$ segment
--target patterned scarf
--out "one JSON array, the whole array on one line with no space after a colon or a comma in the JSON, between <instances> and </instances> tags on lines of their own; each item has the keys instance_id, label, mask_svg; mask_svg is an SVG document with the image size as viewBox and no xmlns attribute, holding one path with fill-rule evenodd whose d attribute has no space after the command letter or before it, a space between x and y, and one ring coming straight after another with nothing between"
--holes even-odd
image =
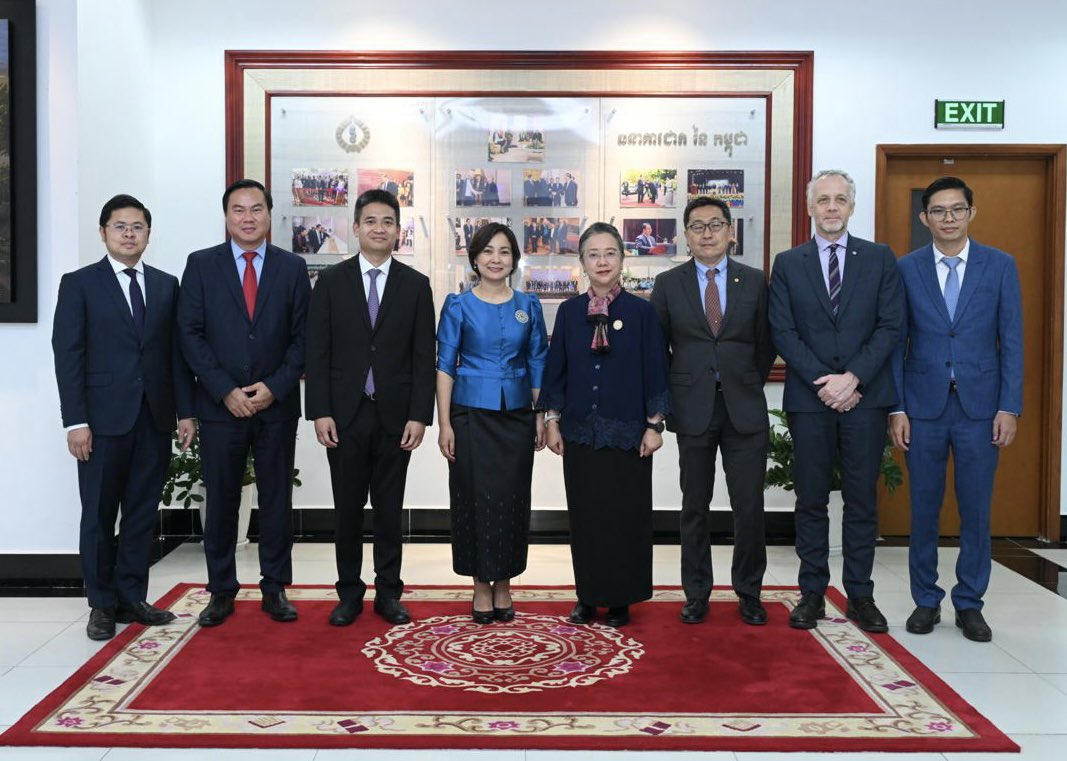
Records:
<instances>
[{"instance_id":1,"label":"patterned scarf","mask_svg":"<svg viewBox=\"0 0 1067 761\"><path fill-rule=\"evenodd\" d=\"M608 337L608 313L610 305L622 290L618 282L607 295L602 297L597 296L591 287L588 292L589 302L587 313L587 321L594 323L594 331L591 346L592 351L602 354L608 352L610 348Z\"/></svg>"}]
</instances>

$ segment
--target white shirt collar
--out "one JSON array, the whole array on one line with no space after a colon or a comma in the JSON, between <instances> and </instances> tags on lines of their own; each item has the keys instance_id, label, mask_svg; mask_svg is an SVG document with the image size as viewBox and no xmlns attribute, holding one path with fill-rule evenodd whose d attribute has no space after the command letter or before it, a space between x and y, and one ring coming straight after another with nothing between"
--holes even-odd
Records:
<instances>
[{"instance_id":1,"label":"white shirt collar","mask_svg":"<svg viewBox=\"0 0 1067 761\"><path fill-rule=\"evenodd\" d=\"M955 258L961 261L965 266L966 264L969 253L970 239L968 238L963 248ZM937 248L936 244L932 244L932 246L935 258L935 265L940 263L943 259L948 258Z\"/></svg>"},{"instance_id":2,"label":"white shirt collar","mask_svg":"<svg viewBox=\"0 0 1067 761\"><path fill-rule=\"evenodd\" d=\"M124 271L129 267L108 254L108 260L112 267L116 275L124 273ZM144 278L144 267L142 259L138 259L138 261L133 268Z\"/></svg>"},{"instance_id":3,"label":"white shirt collar","mask_svg":"<svg viewBox=\"0 0 1067 761\"><path fill-rule=\"evenodd\" d=\"M376 266L370 263L361 253L358 257L362 275L366 276L371 269L378 269L384 276L388 276L389 269L392 262L392 256L388 257L382 264Z\"/></svg>"}]
</instances>

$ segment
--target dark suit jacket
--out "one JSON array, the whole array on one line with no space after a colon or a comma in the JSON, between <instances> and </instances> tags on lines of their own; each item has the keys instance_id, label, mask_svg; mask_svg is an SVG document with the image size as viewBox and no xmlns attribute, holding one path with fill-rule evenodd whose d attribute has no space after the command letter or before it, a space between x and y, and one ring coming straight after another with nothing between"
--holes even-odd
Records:
<instances>
[{"instance_id":1,"label":"dark suit jacket","mask_svg":"<svg viewBox=\"0 0 1067 761\"><path fill-rule=\"evenodd\" d=\"M726 311L718 337L713 336L707 321L697 279L697 266L691 260L659 275L650 298L663 327L670 358L670 386L673 412L666 422L668 429L682 435L700 435L710 426L716 397L716 370L720 377L725 401L732 424L740 433L752 433L768 427L767 405L763 387L775 356L768 321L768 290L764 273L734 260L727 260L726 283Z\"/></svg>"},{"instance_id":2,"label":"dark suit jacket","mask_svg":"<svg viewBox=\"0 0 1067 761\"><path fill-rule=\"evenodd\" d=\"M332 416L340 430L352 423L363 400L363 391L369 371L373 366L378 410L387 433L399 436L408 420L432 424L436 371L434 310L429 278L394 258L391 263L375 327L372 331L359 257L353 257L320 273L312 297L308 323L306 386L306 417L310 420Z\"/></svg>"},{"instance_id":3,"label":"dark suit jacket","mask_svg":"<svg viewBox=\"0 0 1067 761\"><path fill-rule=\"evenodd\" d=\"M304 369L305 331L310 285L306 264L301 257L272 245L267 246L259 282L253 320L249 319L230 242L191 253L188 258L182 282L178 314L182 352L197 378L196 411L198 418L213 421L227 421L235 419L221 400L233 389L263 381L277 399L271 406L257 414L261 419L272 422L300 417L300 400L297 386Z\"/></svg>"},{"instance_id":4,"label":"dark suit jacket","mask_svg":"<svg viewBox=\"0 0 1067 761\"><path fill-rule=\"evenodd\" d=\"M954 318L950 319L936 272L935 255L930 244L899 259L899 266L907 302L907 314L899 347L892 360L899 402L896 409L920 420L940 417L948 399L950 374L954 368L960 403L967 415L974 419L993 418L998 410L1020 415L1022 411L1023 355L1021 292L1015 260L1008 254L972 241Z\"/></svg>"},{"instance_id":5,"label":"dark suit jacket","mask_svg":"<svg viewBox=\"0 0 1067 761\"><path fill-rule=\"evenodd\" d=\"M889 359L899 340L904 310L904 301L895 257L890 247L849 236L838 316L834 316L820 266L818 248L813 240L777 255L772 270L769 314L774 345L788 365L783 404L786 411L820 412L829 410L818 397L814 380L824 375L852 371L860 380L861 408L893 407L897 400Z\"/></svg>"},{"instance_id":6,"label":"dark suit jacket","mask_svg":"<svg viewBox=\"0 0 1067 761\"><path fill-rule=\"evenodd\" d=\"M100 261L63 276L60 283L52 340L64 427L87 423L94 435L119 436L131 431L141 410L142 400L146 398L156 427L161 431L174 431L177 418L193 418L193 379L178 350L175 320L179 289L176 277L148 265L144 267L146 313L143 339L139 342L130 309L107 256Z\"/></svg>"}]
</instances>

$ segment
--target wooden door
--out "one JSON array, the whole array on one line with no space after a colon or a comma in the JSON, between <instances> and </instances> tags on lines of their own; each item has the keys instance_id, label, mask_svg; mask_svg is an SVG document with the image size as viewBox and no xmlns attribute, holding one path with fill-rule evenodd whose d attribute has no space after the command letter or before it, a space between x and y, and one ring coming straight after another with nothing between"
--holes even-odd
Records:
<instances>
[{"instance_id":1,"label":"wooden door","mask_svg":"<svg viewBox=\"0 0 1067 761\"><path fill-rule=\"evenodd\" d=\"M983 146L878 146L876 239L889 245L900 256L930 241L928 231L917 219L922 190L935 179L946 174L963 178L974 191L976 215L969 229L972 239L1013 254L1018 264L1023 296L1024 336L1024 408L1015 443L1001 452L993 499L992 535L1001 536L1059 538L1060 427L1062 404L1062 381L1064 245L1064 146ZM880 494L880 529L883 535L906 535L911 531L907 482L892 495ZM940 530L943 536L958 536L959 525L950 465ZM903 455L896 453L898 461L903 465Z\"/></svg>"}]
</instances>

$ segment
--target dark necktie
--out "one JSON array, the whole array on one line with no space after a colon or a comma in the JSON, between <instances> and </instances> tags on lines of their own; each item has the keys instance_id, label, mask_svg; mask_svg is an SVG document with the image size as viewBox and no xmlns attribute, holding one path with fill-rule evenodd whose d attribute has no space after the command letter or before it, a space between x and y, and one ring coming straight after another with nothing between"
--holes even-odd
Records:
<instances>
[{"instance_id":1,"label":"dark necktie","mask_svg":"<svg viewBox=\"0 0 1067 761\"><path fill-rule=\"evenodd\" d=\"M838 312L840 301L841 280L839 262L837 255L838 244L834 243L829 246L828 268L829 290L830 301L834 315Z\"/></svg>"},{"instance_id":2,"label":"dark necktie","mask_svg":"<svg viewBox=\"0 0 1067 761\"><path fill-rule=\"evenodd\" d=\"M707 284L705 290L704 297L705 315L713 336L717 337L721 328L722 318L722 312L719 291L716 282L716 278L719 270L716 268L707 272Z\"/></svg>"},{"instance_id":3,"label":"dark necktie","mask_svg":"<svg viewBox=\"0 0 1067 761\"><path fill-rule=\"evenodd\" d=\"M253 261L257 254L256 250L242 253L242 255L246 262L243 278L243 290L246 307L250 321L254 316L255 305L258 285Z\"/></svg>"},{"instance_id":4,"label":"dark necktie","mask_svg":"<svg viewBox=\"0 0 1067 761\"><path fill-rule=\"evenodd\" d=\"M143 293L137 279L137 271L132 268L127 268L122 271L130 277L129 291L130 303L133 320L139 341L143 340L145 321L146 308Z\"/></svg>"},{"instance_id":5,"label":"dark necktie","mask_svg":"<svg viewBox=\"0 0 1067 761\"><path fill-rule=\"evenodd\" d=\"M948 273L944 289L944 298L950 319L954 319L960 291L960 285L957 268L960 263L959 257L943 257L942 261L948 268Z\"/></svg>"},{"instance_id":6,"label":"dark necktie","mask_svg":"<svg viewBox=\"0 0 1067 761\"><path fill-rule=\"evenodd\" d=\"M372 269L367 272L370 282L368 297L368 303L370 323L373 330L378 316L380 303L376 283L376 279L382 272L378 269ZM368 372L365 388L365 393L369 396L373 397L375 393L375 386L373 376L373 367Z\"/></svg>"}]
</instances>

